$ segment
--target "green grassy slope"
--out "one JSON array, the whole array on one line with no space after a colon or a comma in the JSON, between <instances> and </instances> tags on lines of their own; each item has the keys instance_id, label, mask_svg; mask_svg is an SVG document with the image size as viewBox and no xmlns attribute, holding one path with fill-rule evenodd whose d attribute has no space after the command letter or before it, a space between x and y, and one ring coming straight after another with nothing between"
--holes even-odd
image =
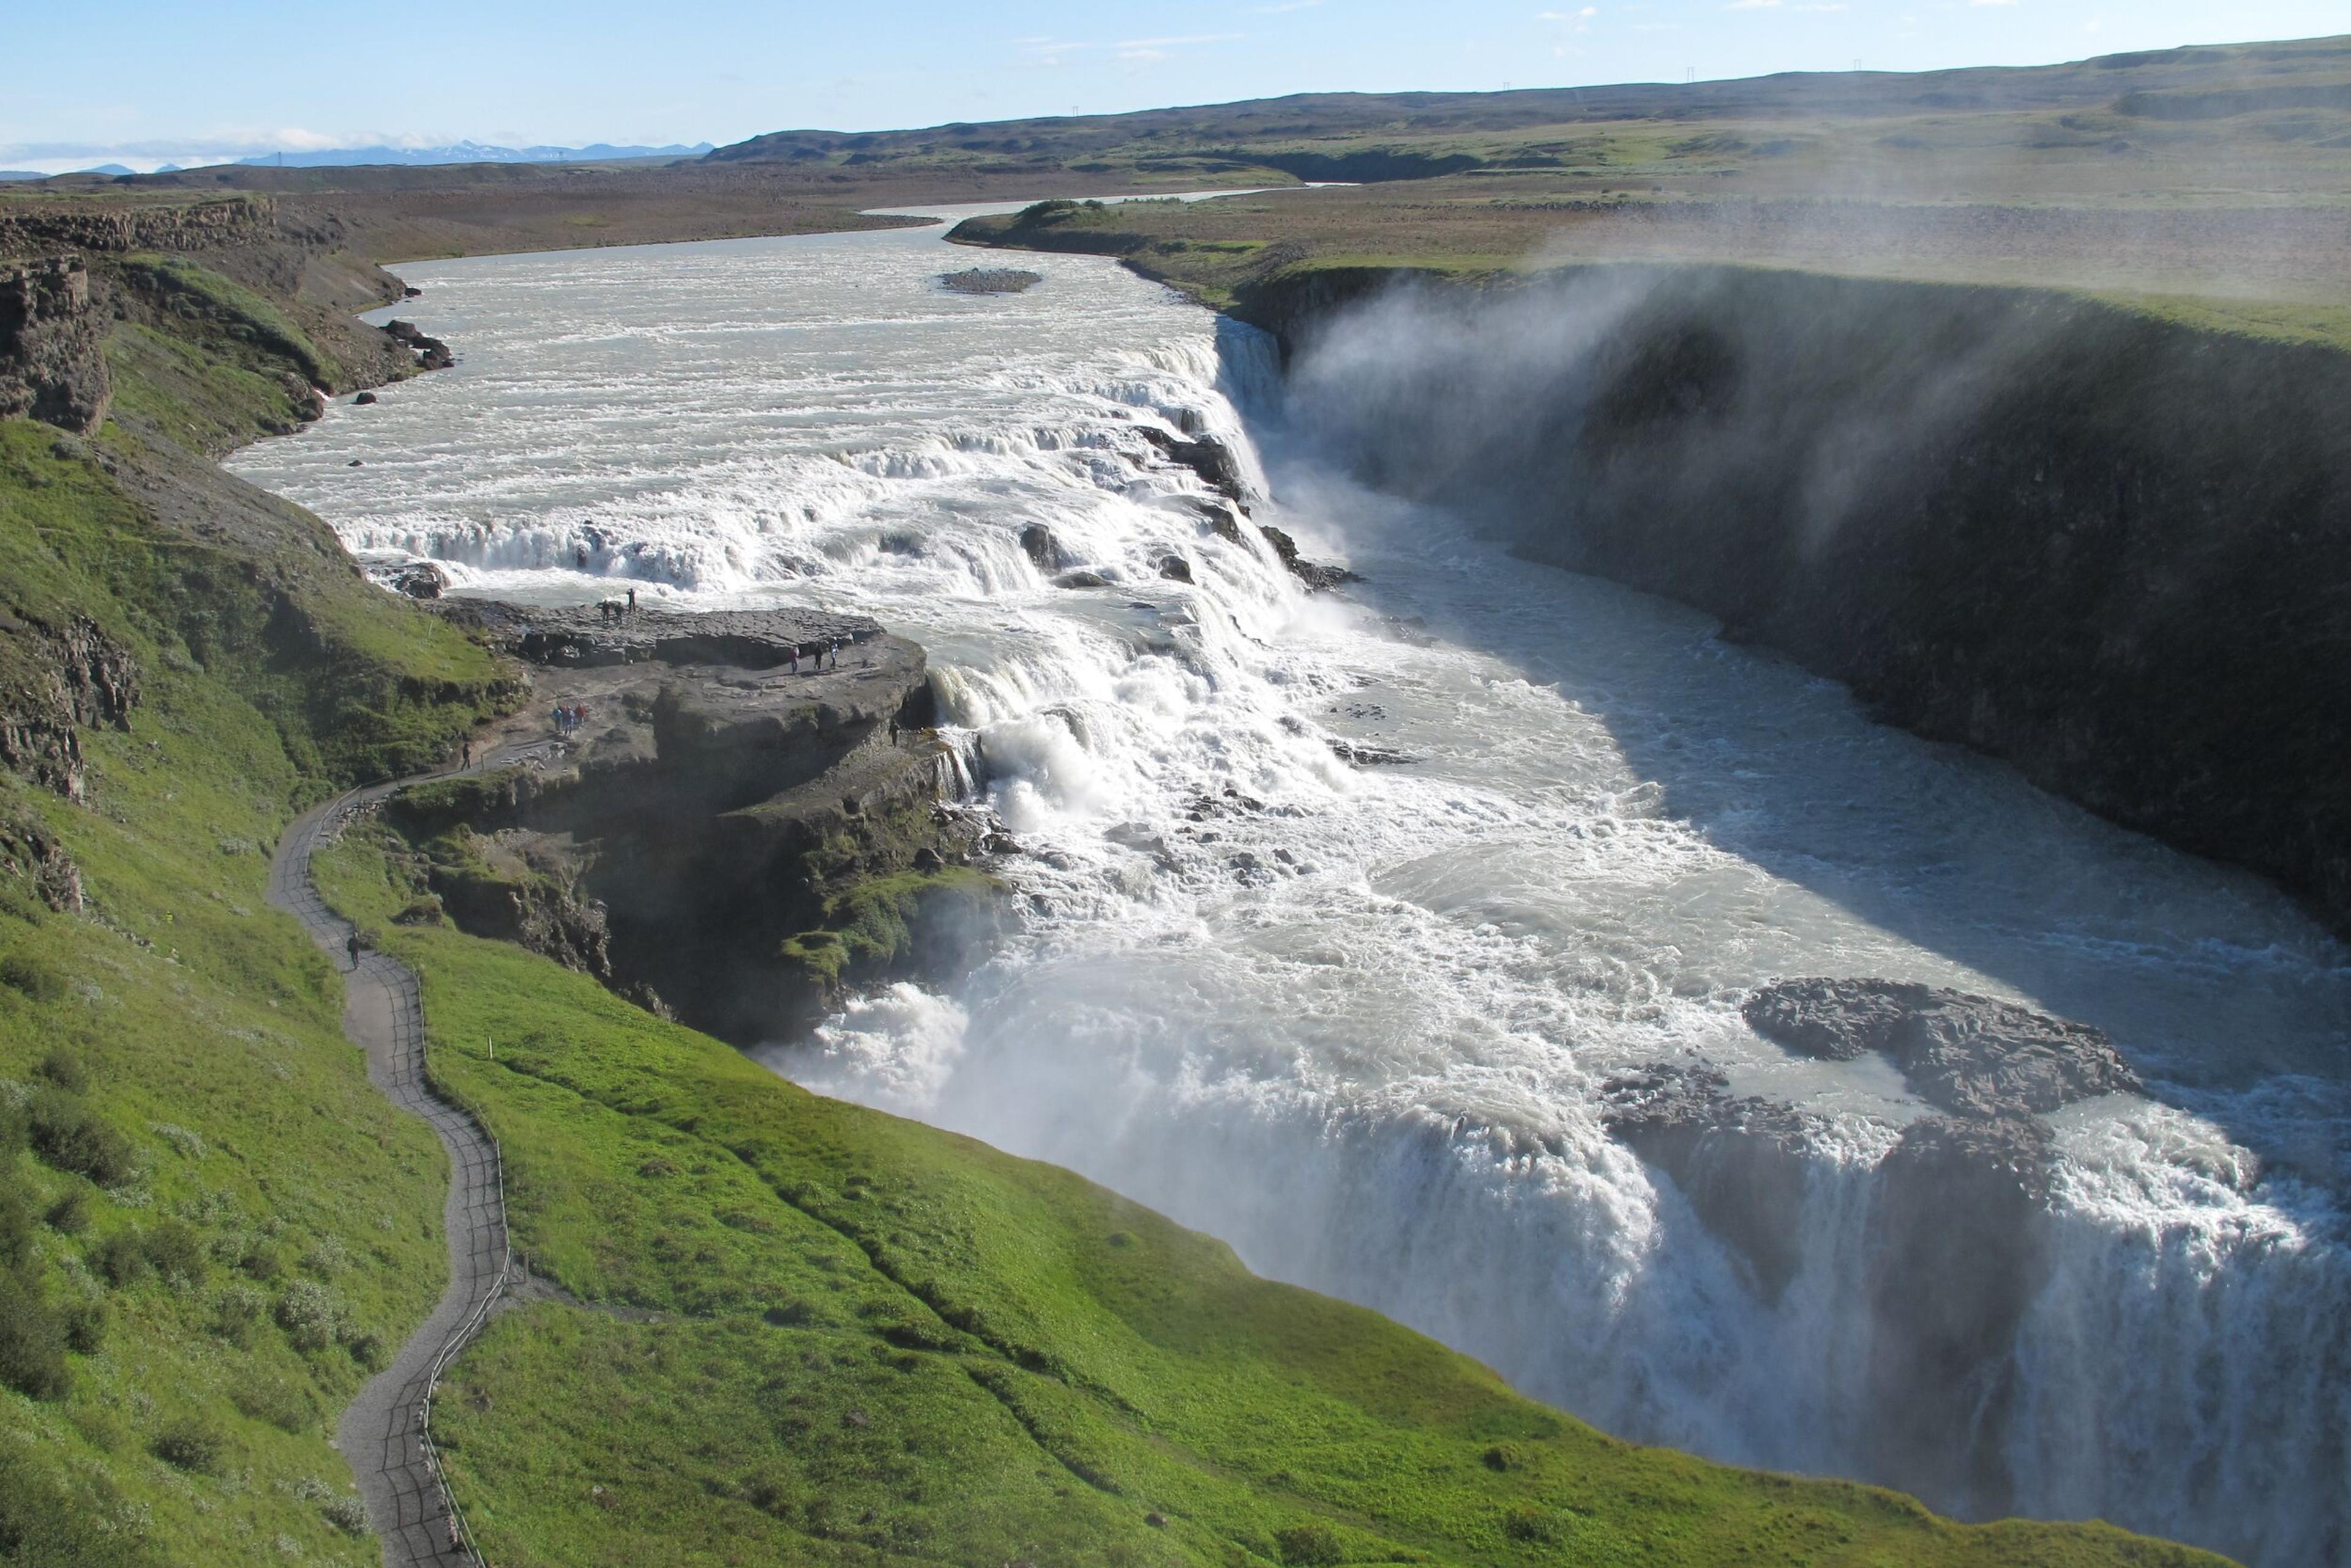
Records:
<instances>
[{"instance_id":1,"label":"green grassy slope","mask_svg":"<svg viewBox=\"0 0 2351 1568\"><path fill-rule=\"evenodd\" d=\"M213 308L115 330L120 418L87 442L23 421L0 422L0 709L21 719L54 667L53 633L84 624L134 667L140 694L125 722L79 731L85 791L79 802L0 768L0 1563L371 1563L343 1463L328 1441L339 1408L437 1298L445 1265L439 1222L445 1158L428 1131L385 1103L340 1032L341 982L295 926L264 902L269 851L295 809L345 782L422 760L504 697L508 682L487 653L358 580L321 523L228 482L202 455L281 420L292 405L271 371L304 367L283 316L248 317L233 284L182 272ZM26 872L37 850L66 855L78 870L86 907L58 910ZM235 361L204 348L203 333L243 326L256 347Z\"/></svg>"},{"instance_id":2,"label":"green grassy slope","mask_svg":"<svg viewBox=\"0 0 2351 1568\"><path fill-rule=\"evenodd\" d=\"M460 1490L493 1558L506 1564L872 1563L2184 1563L2210 1559L2096 1526L1956 1526L1876 1489L1748 1473L1617 1442L1511 1392L1485 1369L1366 1311L1250 1276L1226 1248L1065 1172L790 1086L714 1040L653 1018L544 959L442 926L394 924L413 895L389 841L354 838L324 858L322 885L423 974L434 1078L477 1107L506 1149L514 1240L540 1282L457 1364L438 1420Z\"/></svg>"}]
</instances>

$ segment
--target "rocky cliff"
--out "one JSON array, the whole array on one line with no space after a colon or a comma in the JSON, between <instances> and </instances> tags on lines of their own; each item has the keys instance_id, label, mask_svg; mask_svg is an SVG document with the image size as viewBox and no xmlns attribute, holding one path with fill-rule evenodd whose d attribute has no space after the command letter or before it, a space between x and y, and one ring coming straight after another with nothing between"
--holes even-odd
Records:
<instances>
[{"instance_id":1,"label":"rocky cliff","mask_svg":"<svg viewBox=\"0 0 2351 1568\"><path fill-rule=\"evenodd\" d=\"M274 236L278 219L277 204L266 196L241 195L214 200L98 203L93 201L16 202L0 209L0 256L20 255L51 249L121 253L141 251L185 252L260 243Z\"/></svg>"},{"instance_id":2,"label":"rocky cliff","mask_svg":"<svg viewBox=\"0 0 2351 1568\"><path fill-rule=\"evenodd\" d=\"M1684 600L1722 617L1730 636L1769 644L1844 683L1886 720L2010 759L2038 784L2184 849L2261 871L2307 898L2339 928L2351 918L2351 356L2327 347L2226 336L2053 292L1902 284L1718 267L1578 269L1514 287L1472 291L1374 272L1319 274L1259 289L1240 311L1284 336L1298 410L1376 483L1457 507L1532 558Z\"/></svg>"},{"instance_id":3,"label":"rocky cliff","mask_svg":"<svg viewBox=\"0 0 2351 1568\"><path fill-rule=\"evenodd\" d=\"M418 849L417 886L469 931L523 942L662 1011L745 1045L786 1037L840 1002L846 988L951 967L993 932L992 883L964 863L981 847L987 823L954 809L954 763L928 734L930 695L924 651L863 618L779 611L678 614L645 610L619 616L444 600L443 612L539 667L531 711L508 722L496 739L515 743L545 735L554 707L586 710L567 738L526 764L409 792L391 806L391 820ZM815 651L839 643L838 664L817 669Z\"/></svg>"},{"instance_id":4,"label":"rocky cliff","mask_svg":"<svg viewBox=\"0 0 2351 1568\"><path fill-rule=\"evenodd\" d=\"M56 256L0 267L0 417L28 416L81 434L96 429L104 418L113 393L102 349L108 321L93 305L89 271L78 256Z\"/></svg>"}]
</instances>

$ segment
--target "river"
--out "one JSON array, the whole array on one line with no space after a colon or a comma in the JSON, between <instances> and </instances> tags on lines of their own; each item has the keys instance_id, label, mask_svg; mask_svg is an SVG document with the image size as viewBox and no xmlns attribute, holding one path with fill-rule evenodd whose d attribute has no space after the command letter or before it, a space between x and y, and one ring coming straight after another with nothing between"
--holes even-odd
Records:
<instances>
[{"instance_id":1,"label":"river","mask_svg":"<svg viewBox=\"0 0 2351 1568\"><path fill-rule=\"evenodd\" d=\"M2351 1180L2351 959L2273 889L2104 824L1982 759L1870 723L1840 687L1716 638L1713 622L1673 604L1512 559L1442 513L1364 491L1292 433L1269 342L1094 257L1022 257L1045 281L1019 296L961 296L935 279L977 260L932 228L422 263L399 269L424 293L398 312L455 346L461 362L235 456L235 471L325 516L355 551L430 555L468 592L548 599L604 597L621 579L673 608L803 601L868 612L928 647L944 718L1021 851L1001 868L1020 894L1022 927L982 969L942 993L901 985L762 1056L795 1080L1066 1165L1228 1240L1256 1270L1381 1308L1614 1433L1776 1469L1869 1475L1863 1278L1872 1169L1921 1106L1890 1066L1797 1060L1749 1030L1738 1005L1757 983L1799 974L1916 979L2015 999L2105 1029L2151 1086L2059 1112L2053 1264L2014 1341L2021 1391L2001 1438L2021 1513L2107 1519L2278 1565L2338 1559L2351 1516L2351 1281L2337 1197ZM1699 1061L1815 1116L1794 1277L1766 1294L1672 1187L1604 1132L1602 1087L1625 1071ZM1207 532L1194 476L1155 459L1141 424L1210 433L1243 454L1267 520L1369 580L1308 595L1264 548ZM1034 523L1112 589L1056 588L1019 542Z\"/></svg>"}]
</instances>

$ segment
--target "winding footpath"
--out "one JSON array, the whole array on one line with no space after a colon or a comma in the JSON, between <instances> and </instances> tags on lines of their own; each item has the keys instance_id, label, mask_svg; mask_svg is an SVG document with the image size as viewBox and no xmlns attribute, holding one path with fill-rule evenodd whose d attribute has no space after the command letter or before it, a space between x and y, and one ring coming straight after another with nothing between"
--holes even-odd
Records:
<instances>
[{"instance_id":1,"label":"winding footpath","mask_svg":"<svg viewBox=\"0 0 2351 1568\"><path fill-rule=\"evenodd\" d=\"M496 1144L471 1115L435 1094L426 1082L424 1022L419 981L413 971L384 954L362 947L347 971L344 1031L367 1054L370 1080L396 1104L426 1120L451 1155L452 1178L444 1209L451 1281L441 1301L388 1367L362 1388L340 1422L336 1443L350 1464L389 1567L481 1562L438 1470L428 1432L430 1402L442 1368L478 1331L507 1280L510 1258L499 1155ZM410 785L465 771L449 769L351 791L305 814L289 826L272 861L269 901L294 915L341 967L355 927L326 904L311 874L311 857L354 813ZM475 770L521 761L539 747L506 748L475 763Z\"/></svg>"}]
</instances>

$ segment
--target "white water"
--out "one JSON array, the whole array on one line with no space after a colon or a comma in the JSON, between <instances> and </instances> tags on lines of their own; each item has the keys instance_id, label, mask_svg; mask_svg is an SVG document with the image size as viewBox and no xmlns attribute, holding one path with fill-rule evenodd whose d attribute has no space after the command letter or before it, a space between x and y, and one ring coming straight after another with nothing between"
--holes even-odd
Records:
<instances>
[{"instance_id":1,"label":"white water","mask_svg":"<svg viewBox=\"0 0 2351 1568\"><path fill-rule=\"evenodd\" d=\"M400 311L459 349L461 364L239 456L237 471L322 513L355 549L433 554L472 592L601 597L616 575L680 606L802 601L867 611L930 648L946 715L974 741L988 798L1029 852L1004 868L1029 896L1025 929L951 998L899 986L770 1059L797 1079L1069 1165L1230 1240L1255 1268L1383 1308L1613 1431L1778 1468L1862 1473L1863 1245L1872 1165L1918 1106L1882 1066L1800 1063L1749 1032L1736 1005L1756 982L1800 973L1898 977L2010 996L2106 1028L2158 1091L2063 1113L2058 1271L2024 1328L2029 1389L2011 1450L2025 1512L2106 1518L2279 1564L2327 1560L2351 1511L2351 1279L2334 1197L2345 1185L2351 977L2343 951L2268 889L2102 825L1988 763L1865 723L1841 689L1714 640L1704 617L1601 583L1512 562L1439 515L1356 490L1259 422L1280 526L1374 580L1341 597L1303 597L1268 553L1213 538L1176 498L1197 483L1154 463L1134 423L1186 420L1247 445L1233 394L1278 402L1263 344L1123 272L1089 257L1026 258L1048 281L1018 298L964 298L931 279L977 260L927 230L482 259L403 268L426 294ZM1741 1092L1800 1100L1832 1118L1803 1216L1803 1267L1779 1303L1761 1303L1676 1192L1602 1133L1595 1090L1622 1068L1705 1056ZM1035 520L1118 589L1069 592L1042 580L1016 539ZM1326 735L1405 749L1413 766L1357 770L1336 759ZM2248 1194L2230 1183L2252 1150L2267 1174ZM1192 562L1196 586L1158 577L1169 551Z\"/></svg>"}]
</instances>

